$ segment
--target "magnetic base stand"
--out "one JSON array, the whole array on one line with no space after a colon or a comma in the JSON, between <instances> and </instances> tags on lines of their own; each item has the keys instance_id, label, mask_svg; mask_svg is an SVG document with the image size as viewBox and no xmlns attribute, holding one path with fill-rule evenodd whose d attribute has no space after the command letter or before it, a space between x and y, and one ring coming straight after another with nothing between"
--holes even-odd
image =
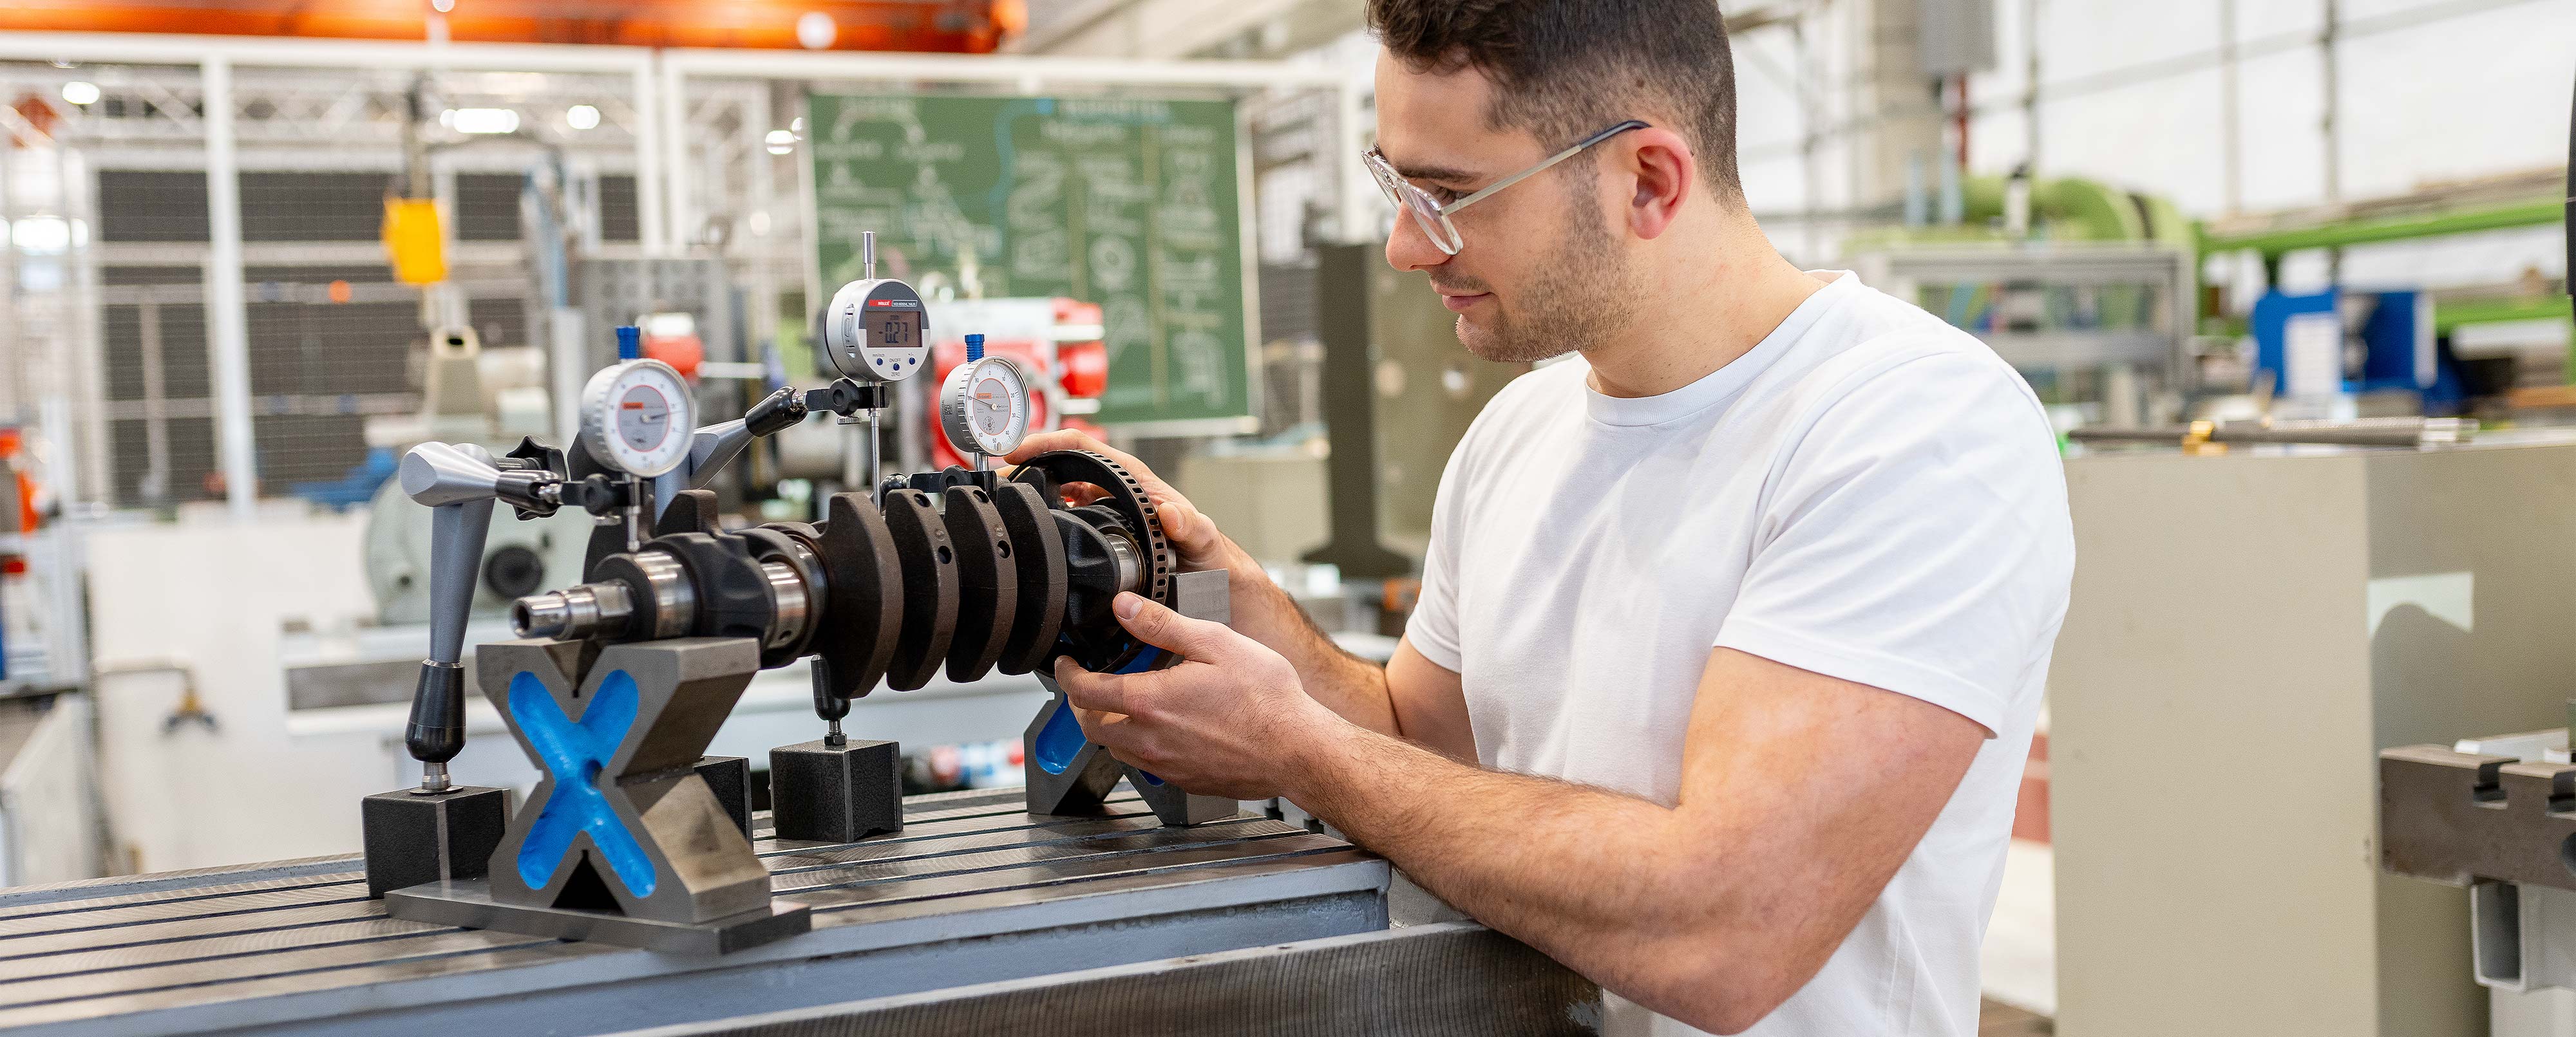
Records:
<instances>
[{"instance_id":1,"label":"magnetic base stand","mask_svg":"<svg viewBox=\"0 0 2576 1037\"><path fill-rule=\"evenodd\" d=\"M774 899L759 909L697 923L654 920L610 912L504 903L493 899L489 883L481 878L436 882L385 893L389 914L402 919L560 939L588 941L676 954L718 955L755 947L808 932L811 928L810 908L804 903Z\"/></svg>"},{"instance_id":2,"label":"magnetic base stand","mask_svg":"<svg viewBox=\"0 0 2576 1037\"><path fill-rule=\"evenodd\" d=\"M388 890L443 880L480 878L486 874L489 858L502 837L510 810L511 793L509 789L457 786L436 794L408 788L364 797L361 807L364 856L370 897L383 897Z\"/></svg>"},{"instance_id":3,"label":"magnetic base stand","mask_svg":"<svg viewBox=\"0 0 2576 1037\"><path fill-rule=\"evenodd\" d=\"M871 834L902 830L902 760L898 742L853 740L837 746L819 740L773 749L769 757L774 834L777 839L834 843L855 842Z\"/></svg>"}]
</instances>

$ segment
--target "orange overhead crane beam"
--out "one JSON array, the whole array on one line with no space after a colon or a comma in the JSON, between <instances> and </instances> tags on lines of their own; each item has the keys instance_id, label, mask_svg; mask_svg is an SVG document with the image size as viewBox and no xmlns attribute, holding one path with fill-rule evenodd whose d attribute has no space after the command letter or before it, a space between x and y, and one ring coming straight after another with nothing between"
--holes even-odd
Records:
<instances>
[{"instance_id":1,"label":"orange overhead crane beam","mask_svg":"<svg viewBox=\"0 0 2576 1037\"><path fill-rule=\"evenodd\" d=\"M799 21L817 13L830 20L829 42L820 49L843 50L987 53L1026 24L1025 0L455 0L445 15L448 37L454 41L724 48L807 49L814 37L800 38ZM428 0L9 0L0 6L0 30L119 32L401 40L424 40L434 12Z\"/></svg>"}]
</instances>

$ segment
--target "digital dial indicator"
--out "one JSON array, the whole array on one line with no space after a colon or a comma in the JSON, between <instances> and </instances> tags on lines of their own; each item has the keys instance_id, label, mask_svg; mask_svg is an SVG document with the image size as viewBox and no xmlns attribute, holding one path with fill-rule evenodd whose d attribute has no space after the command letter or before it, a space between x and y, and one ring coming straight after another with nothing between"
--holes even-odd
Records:
<instances>
[{"instance_id":1,"label":"digital dial indicator","mask_svg":"<svg viewBox=\"0 0 2576 1037\"><path fill-rule=\"evenodd\" d=\"M892 383L918 374L928 359L927 322L922 301L910 286L893 279L855 281L837 291L824 320L825 355L838 374L863 382Z\"/></svg>"},{"instance_id":2,"label":"digital dial indicator","mask_svg":"<svg viewBox=\"0 0 2576 1037\"><path fill-rule=\"evenodd\" d=\"M581 440L586 449L601 463L622 472L648 478L662 475L676 468L686 457L694 429L693 398L684 379L670 366L658 360L645 359L626 362L598 371L585 386L580 399Z\"/></svg>"},{"instance_id":3,"label":"digital dial indicator","mask_svg":"<svg viewBox=\"0 0 2576 1037\"><path fill-rule=\"evenodd\" d=\"M1031 415L1029 383L1023 368L1008 357L988 356L955 368L942 391L942 427L951 445L959 454L1007 455L1026 438Z\"/></svg>"}]
</instances>

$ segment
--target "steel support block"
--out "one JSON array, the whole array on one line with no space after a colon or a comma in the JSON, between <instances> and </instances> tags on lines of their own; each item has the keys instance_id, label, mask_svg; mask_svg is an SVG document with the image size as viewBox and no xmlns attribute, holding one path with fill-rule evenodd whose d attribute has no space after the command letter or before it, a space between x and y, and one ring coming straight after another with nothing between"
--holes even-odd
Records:
<instances>
[{"instance_id":1,"label":"steel support block","mask_svg":"<svg viewBox=\"0 0 2576 1037\"><path fill-rule=\"evenodd\" d=\"M2381 864L2390 872L2461 886L2479 878L2576 890L2576 765L2518 762L2512 757L2461 753L2435 744L2384 749L2379 759Z\"/></svg>"}]
</instances>

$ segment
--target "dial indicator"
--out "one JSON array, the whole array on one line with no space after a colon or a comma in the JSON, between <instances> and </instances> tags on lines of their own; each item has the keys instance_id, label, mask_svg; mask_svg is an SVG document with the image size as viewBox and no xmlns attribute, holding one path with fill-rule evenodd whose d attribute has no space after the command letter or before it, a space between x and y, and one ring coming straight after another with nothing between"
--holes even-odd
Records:
<instances>
[{"instance_id":1,"label":"dial indicator","mask_svg":"<svg viewBox=\"0 0 2576 1037\"><path fill-rule=\"evenodd\" d=\"M1029 380L1019 364L1007 357L989 356L958 366L950 376L942 392L942 427L951 445L959 454L1007 455L1026 438L1031 414Z\"/></svg>"},{"instance_id":2,"label":"dial indicator","mask_svg":"<svg viewBox=\"0 0 2576 1037\"><path fill-rule=\"evenodd\" d=\"M670 366L658 360L645 359L626 362L598 371L585 386L580 399L581 442L596 460L619 471L647 478L669 473L686 458L693 429L693 398L684 379Z\"/></svg>"},{"instance_id":3,"label":"dial indicator","mask_svg":"<svg viewBox=\"0 0 2576 1037\"><path fill-rule=\"evenodd\" d=\"M895 279L851 281L836 293L824 320L825 356L838 374L863 382L892 383L918 374L929 357L927 316L922 301L910 286Z\"/></svg>"}]
</instances>

